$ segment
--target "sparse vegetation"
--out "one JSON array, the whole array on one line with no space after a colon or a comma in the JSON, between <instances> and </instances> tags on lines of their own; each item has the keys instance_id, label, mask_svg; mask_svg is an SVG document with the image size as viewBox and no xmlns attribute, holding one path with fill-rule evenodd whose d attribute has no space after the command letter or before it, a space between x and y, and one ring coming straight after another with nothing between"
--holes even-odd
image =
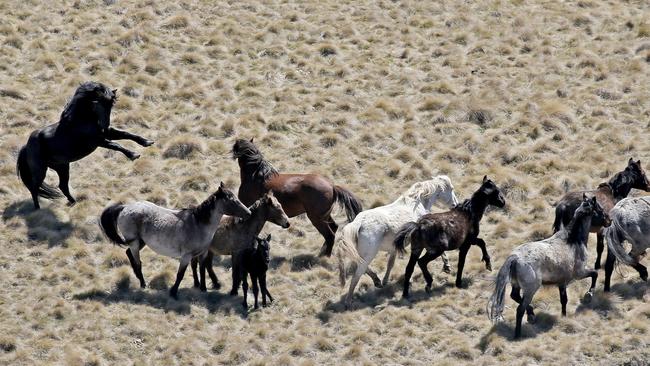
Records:
<instances>
[{"instance_id":1,"label":"sparse vegetation","mask_svg":"<svg viewBox=\"0 0 650 366\"><path fill-rule=\"evenodd\" d=\"M364 275L350 312L339 303L345 291L338 286L336 260L315 258L323 239L305 217L292 218L289 231L267 224L274 238L268 281L276 301L269 307L243 316L239 297L229 297L230 258L214 262L223 288L205 294L193 289L191 275L182 282L180 302L167 297L179 262L142 249L143 271L149 287L140 290L123 249L107 243L97 227L97 215L110 203L145 199L171 208L197 202L222 180L236 190L240 172L229 151L236 137L255 138L267 159L283 172L319 172L352 190L367 207L390 203L415 181L442 173L450 175L460 199L467 197L486 173L505 189L507 209L489 213L481 229L496 270L515 244L550 235L554 202L567 190L592 189L624 166L631 154L650 169L648 126L650 70L648 3L582 0L574 2L499 1L358 1L353 9L332 0L296 2L152 1L79 1L68 3L0 1L0 213L0 325L0 364L275 364L642 364L650 358L650 296L634 271L621 267L625 278L614 272L614 294L602 295L602 274L592 304L582 304L578 295L588 288L588 279L569 286L569 317L561 320L557 288L542 289L534 301L540 315L537 324L524 324L524 341L511 342L512 327L490 324L484 312L494 273L486 272L477 249L471 248L464 272L471 276L465 289L452 288L458 254L449 252L453 275L442 274L440 261L431 262L435 293L426 296L418 270L412 282L417 301L409 302L399 297L406 259L398 257L388 286L378 291ZM33 129L56 122L70 94L84 80L97 80L119 90L111 124L156 141L154 146L136 149L143 156L133 163L119 153L101 150L74 164L71 186L79 203L70 209L63 201L41 201L44 209L34 214L28 192L15 175L15 156ZM371 266L382 273L388 258L380 254ZM595 256L595 236L590 237L590 264ZM514 323L514 311L506 311L506 324ZM56 175L50 170L46 181L56 186ZM335 220L342 225L345 215L335 211Z\"/></svg>"}]
</instances>

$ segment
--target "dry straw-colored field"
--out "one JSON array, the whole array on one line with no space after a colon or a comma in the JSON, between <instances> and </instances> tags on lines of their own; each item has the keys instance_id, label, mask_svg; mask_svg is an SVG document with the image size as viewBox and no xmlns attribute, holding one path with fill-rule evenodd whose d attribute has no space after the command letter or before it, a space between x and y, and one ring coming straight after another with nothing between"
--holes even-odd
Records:
<instances>
[{"instance_id":1,"label":"dry straw-colored field","mask_svg":"<svg viewBox=\"0 0 650 366\"><path fill-rule=\"evenodd\" d=\"M123 250L106 242L96 224L97 216L109 202L146 199L169 207L182 207L202 201L222 180L233 189L239 185L238 168L228 153L236 137L254 137L269 161L284 172L319 172L356 193L367 208L392 201L412 183L440 173L449 174L461 199L469 196L486 173L507 192L507 208L486 213L481 230L497 269L516 244L550 235L554 202L568 189L592 188L623 168L631 155L650 168L650 5L645 1L335 1L293 2L275 1L54 1L0 1L0 208L3 214L0 229L0 364L110 365L115 364L463 364L648 364L650 357L650 302L647 287L630 268L615 275L612 295L602 294L602 271L595 300L590 305L579 302L590 280L578 281L569 287L569 316L562 319L557 288L543 289L533 301L540 315L537 325L524 325L524 340L513 342L514 305L507 299L506 323L493 327L484 313L494 274L485 271L478 248L469 251L466 290L453 288L453 275L442 274L440 260L432 263L435 293L427 296L419 270L415 271L412 302L400 298L405 259L398 259L389 288L375 290L369 278L363 278L352 310L343 309L334 260L315 257L323 240L304 217L293 218L289 231L268 225L263 232L274 234L269 287L277 301L269 308L243 315L239 298L230 298L224 289L203 294L192 288L191 275L183 281L178 302L167 295L179 262L143 250L143 270L150 287L140 291ZM32 130L54 122L80 82L93 79L120 89L112 124L157 141L150 149L123 143L143 155L132 163L121 154L101 149L72 166L71 190L80 202L74 207L43 200L43 209L33 213L29 194L15 175L16 153ZM230 283L230 260L224 257L215 268L224 283ZM382 271L387 258L380 254L372 267ZM50 171L47 182L56 183L56 176Z\"/></svg>"}]
</instances>

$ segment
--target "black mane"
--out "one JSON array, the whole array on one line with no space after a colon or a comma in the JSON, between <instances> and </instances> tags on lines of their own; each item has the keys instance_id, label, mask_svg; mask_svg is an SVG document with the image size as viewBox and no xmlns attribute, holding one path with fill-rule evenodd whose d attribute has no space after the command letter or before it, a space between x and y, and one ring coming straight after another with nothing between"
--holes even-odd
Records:
<instances>
[{"instance_id":1,"label":"black mane","mask_svg":"<svg viewBox=\"0 0 650 366\"><path fill-rule=\"evenodd\" d=\"M211 213L219 198L219 190L208 197L208 198L199 204L182 210L180 212L194 216L198 222L203 223L208 223L211 217Z\"/></svg>"},{"instance_id":2,"label":"black mane","mask_svg":"<svg viewBox=\"0 0 650 366\"><path fill-rule=\"evenodd\" d=\"M582 224L581 220L585 220L587 216L591 215L586 213L582 210L582 204L576 210L572 219L568 225L566 229L568 233L567 242L570 244L577 245L586 244L586 239L589 234L590 227L591 225L586 226Z\"/></svg>"},{"instance_id":3,"label":"black mane","mask_svg":"<svg viewBox=\"0 0 650 366\"><path fill-rule=\"evenodd\" d=\"M633 183L636 181L637 175L634 171L626 169L626 170L617 173L609 180L607 184L611 187L614 197L618 200L627 197L632 188Z\"/></svg>"},{"instance_id":4,"label":"black mane","mask_svg":"<svg viewBox=\"0 0 650 366\"><path fill-rule=\"evenodd\" d=\"M115 103L117 98L113 91L103 84L95 82L83 82L76 90L72 98L66 105L60 117L60 123L72 123L80 117L85 117L88 113L92 113L92 101L103 101L110 104L111 108Z\"/></svg>"},{"instance_id":5,"label":"black mane","mask_svg":"<svg viewBox=\"0 0 650 366\"><path fill-rule=\"evenodd\" d=\"M262 154L254 144L247 140L242 139L238 140L233 148L233 157L239 160L240 163L251 176L253 179L258 180L265 181L279 174L279 173L269 162L265 160ZM242 173L245 172L243 168Z\"/></svg>"}]
</instances>

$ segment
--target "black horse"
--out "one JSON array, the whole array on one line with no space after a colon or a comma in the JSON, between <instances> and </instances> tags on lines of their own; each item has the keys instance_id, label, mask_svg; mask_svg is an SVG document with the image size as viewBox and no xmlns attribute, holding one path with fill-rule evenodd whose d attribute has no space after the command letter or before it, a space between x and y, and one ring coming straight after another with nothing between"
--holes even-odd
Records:
<instances>
[{"instance_id":1,"label":"black horse","mask_svg":"<svg viewBox=\"0 0 650 366\"><path fill-rule=\"evenodd\" d=\"M60 198L61 194L44 182L48 167L56 171L59 177L59 187L72 206L76 203L69 191L68 185L69 177L69 163L87 156L99 147L120 151L133 161L141 156L125 148L112 140L129 139L145 147L152 145L152 141L136 135L110 127L110 116L111 110L117 99L116 94L117 90L111 90L103 84L94 82L85 82L78 87L74 95L62 112L59 122L32 132L26 145L22 147L18 155L17 168L18 175L31 193L36 210L40 208L38 196L50 199Z\"/></svg>"}]
</instances>

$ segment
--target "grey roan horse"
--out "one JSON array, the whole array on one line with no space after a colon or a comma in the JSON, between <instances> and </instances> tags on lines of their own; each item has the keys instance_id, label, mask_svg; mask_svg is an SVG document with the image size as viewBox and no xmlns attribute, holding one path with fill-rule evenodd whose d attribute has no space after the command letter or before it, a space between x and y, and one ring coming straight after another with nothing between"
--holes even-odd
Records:
<instances>
[{"instance_id":1,"label":"grey roan horse","mask_svg":"<svg viewBox=\"0 0 650 366\"><path fill-rule=\"evenodd\" d=\"M566 290L567 285L574 280L592 277L591 287L585 296L589 299L593 294L598 274L596 270L586 268L587 252L587 240L592 223L592 219L597 220L607 227L610 223L607 215L597 201L596 197L588 198L583 194L583 201L574 213L574 217L567 227L563 227L551 237L540 241L526 243L516 248L506 260L497 275L495 290L488 303L488 317L493 320L501 320L504 307L505 287L510 282L512 286L510 297L519 304L516 314L515 338L519 338L521 334L521 325L524 311L530 323L534 322L535 317L531 303L533 296L542 285L554 284L558 286L562 308L562 315L566 316L567 295ZM523 290L523 297L519 291Z\"/></svg>"},{"instance_id":2,"label":"grey roan horse","mask_svg":"<svg viewBox=\"0 0 650 366\"><path fill-rule=\"evenodd\" d=\"M267 221L285 228L289 227L289 221L280 204L272 194L266 193L249 208L251 216L245 219L229 216L222 218L210 243L208 252L200 268L201 276L199 283L196 268L200 258L196 257L192 260L192 269L195 287L200 287L201 291L206 291L205 269L207 269L215 289L220 287L219 281L213 269L212 264L214 255L232 255L232 272L233 286L230 295L236 295L241 278L241 272L235 257L244 249L249 248L254 245L257 236Z\"/></svg>"},{"instance_id":3,"label":"grey roan horse","mask_svg":"<svg viewBox=\"0 0 650 366\"><path fill-rule=\"evenodd\" d=\"M152 141L136 135L110 127L110 116L111 110L117 99L116 94L117 90L111 90L103 84L92 82L87 82L80 85L62 113L59 122L32 132L26 145L22 147L19 153L17 163L17 171L25 186L29 189L36 209L40 208L38 196L51 199L62 197L60 193L54 188L44 183L47 169L50 168L57 172L59 179L59 187L67 199L70 205L74 205L76 201L69 191L69 164L90 154L99 147L120 151L133 161L141 156L121 146L112 140L130 139L143 146L151 146Z\"/></svg>"},{"instance_id":4,"label":"grey roan horse","mask_svg":"<svg viewBox=\"0 0 650 366\"><path fill-rule=\"evenodd\" d=\"M172 297L177 298L177 292L187 266L193 257L200 256L205 256L206 252L223 214L247 218L251 212L237 198L230 190L225 189L222 182L218 190L197 206L181 210L173 210L161 207L145 200L124 205L120 204L115 204L108 207L102 212L100 219L100 226L107 237L115 244L128 246L126 253L135 274L139 280L142 288L146 287L142 273L139 252L146 245L159 254L166 256L181 259L175 283L169 292Z\"/></svg>"}]
</instances>

